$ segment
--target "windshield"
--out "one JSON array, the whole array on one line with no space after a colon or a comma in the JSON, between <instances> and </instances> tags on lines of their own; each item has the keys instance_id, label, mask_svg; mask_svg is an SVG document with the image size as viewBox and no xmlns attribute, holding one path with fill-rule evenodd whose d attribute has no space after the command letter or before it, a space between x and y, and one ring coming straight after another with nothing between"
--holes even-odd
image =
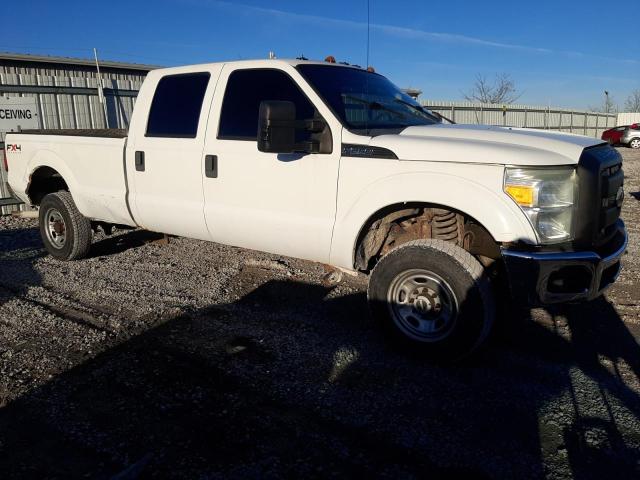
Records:
<instances>
[{"instance_id":1,"label":"windshield","mask_svg":"<svg viewBox=\"0 0 640 480\"><path fill-rule=\"evenodd\" d=\"M353 68L343 68L327 65L303 64L296 67L316 90L347 128L358 133L370 134L372 130L399 129L417 125L432 125L440 122L437 117L381 75Z\"/></svg>"}]
</instances>

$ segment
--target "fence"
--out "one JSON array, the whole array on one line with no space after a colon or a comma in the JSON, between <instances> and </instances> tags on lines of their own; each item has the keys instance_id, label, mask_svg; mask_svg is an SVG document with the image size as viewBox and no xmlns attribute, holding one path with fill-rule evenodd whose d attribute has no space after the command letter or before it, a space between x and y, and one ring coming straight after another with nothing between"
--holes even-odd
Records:
<instances>
[{"instance_id":1,"label":"fence","mask_svg":"<svg viewBox=\"0 0 640 480\"><path fill-rule=\"evenodd\" d=\"M96 74L83 74L83 76L43 75L0 72L0 95L11 97L35 97L41 128L49 129L66 128L127 128L129 123L138 91L142 83L143 77L124 75L103 79L107 115L98 97ZM8 196L6 173L0 166L0 199ZM0 208L0 214L6 214L25 207L5 206ZM4 142L6 132L0 132L0 142Z\"/></svg>"},{"instance_id":2,"label":"fence","mask_svg":"<svg viewBox=\"0 0 640 480\"><path fill-rule=\"evenodd\" d=\"M625 112L617 114L617 125L630 125L634 123L640 123L640 112Z\"/></svg>"},{"instance_id":3,"label":"fence","mask_svg":"<svg viewBox=\"0 0 640 480\"><path fill-rule=\"evenodd\" d=\"M615 114L609 114L576 110L524 105L502 105L465 102L455 102L424 100L421 104L457 123L470 124L482 124L554 130L591 136L599 138L604 130L617 125L617 118Z\"/></svg>"}]
</instances>

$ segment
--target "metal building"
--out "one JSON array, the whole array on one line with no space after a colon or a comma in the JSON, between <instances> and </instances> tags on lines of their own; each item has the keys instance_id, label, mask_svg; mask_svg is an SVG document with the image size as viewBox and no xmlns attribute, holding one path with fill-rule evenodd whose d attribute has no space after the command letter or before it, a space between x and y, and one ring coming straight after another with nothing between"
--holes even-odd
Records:
<instances>
[{"instance_id":1,"label":"metal building","mask_svg":"<svg viewBox=\"0 0 640 480\"><path fill-rule=\"evenodd\" d=\"M27 128L127 128L138 91L147 73L157 66L107 61L99 61L100 75L104 89L104 105L100 101L98 90L98 76L94 59L87 59L7 53L0 53L0 108L9 111L8 105L20 104L33 109L35 118L17 120L12 123L2 122L1 125L11 124L13 127L0 127L0 142L4 141L6 131L14 130L20 127L20 122L28 124ZM0 199L8 196L5 174L0 161ZM8 213L8 207L0 208L0 213ZM16 97L23 98L16 102Z\"/></svg>"},{"instance_id":2,"label":"metal building","mask_svg":"<svg viewBox=\"0 0 640 480\"><path fill-rule=\"evenodd\" d=\"M104 111L98 96L98 78L95 61L91 59L83 59L20 54L0 53L0 96L9 96L32 97L36 99L41 128L127 128L134 100L147 72L158 67L146 65L106 61L100 61L100 69L107 108L106 122Z\"/></svg>"}]
</instances>

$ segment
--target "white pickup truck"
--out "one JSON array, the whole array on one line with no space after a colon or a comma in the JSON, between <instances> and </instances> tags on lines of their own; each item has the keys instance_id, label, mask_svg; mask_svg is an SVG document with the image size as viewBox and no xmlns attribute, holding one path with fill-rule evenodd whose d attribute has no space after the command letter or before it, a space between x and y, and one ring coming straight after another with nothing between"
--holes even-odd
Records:
<instances>
[{"instance_id":1,"label":"white pickup truck","mask_svg":"<svg viewBox=\"0 0 640 480\"><path fill-rule=\"evenodd\" d=\"M82 258L90 249L92 230L117 225L206 240L310 260L370 274L368 294L372 313L392 338L435 359L458 359L475 350L486 338L495 319L495 303L509 294L521 303L544 304L593 299L617 278L628 238L619 216L624 194L621 156L611 147L593 138L535 130L445 124L379 74L355 67L321 62L272 60L207 64L150 71L139 94L128 132L110 130L35 131L9 134L6 140L10 187L23 202L39 206L40 229L45 247L54 257L65 260Z\"/></svg>"}]
</instances>

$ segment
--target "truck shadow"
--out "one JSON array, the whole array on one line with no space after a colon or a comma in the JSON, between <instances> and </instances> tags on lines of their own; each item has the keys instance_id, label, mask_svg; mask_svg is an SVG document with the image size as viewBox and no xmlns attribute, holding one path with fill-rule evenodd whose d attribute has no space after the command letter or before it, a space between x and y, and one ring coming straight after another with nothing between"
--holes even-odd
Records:
<instances>
[{"instance_id":1,"label":"truck shadow","mask_svg":"<svg viewBox=\"0 0 640 480\"><path fill-rule=\"evenodd\" d=\"M34 261L43 256L44 252L38 229L34 228L19 229L0 231L0 308L6 303L24 297L30 286L38 285L42 282L40 276L33 266ZM4 367L11 359L11 352L8 348L8 343L5 331L13 327L12 323L16 322L16 318L5 318L0 314L0 409L5 406L12 396ZM15 309L20 309L16 304Z\"/></svg>"},{"instance_id":2,"label":"truck shadow","mask_svg":"<svg viewBox=\"0 0 640 480\"><path fill-rule=\"evenodd\" d=\"M137 336L113 339L106 350L23 395L0 411L0 468L4 478L45 477L133 478L155 476L183 478L334 477L369 476L451 478L543 478L551 472L559 477L603 478L616 471L616 478L632 478L640 456L628 438L635 437L640 399L620 370L637 378L640 348L612 305L603 298L586 306L548 311L545 322L524 318L516 323L508 335L470 363L449 367L434 366L391 347L380 331L368 322L364 293L341 295L335 289L288 280L269 280L233 303L212 306L162 321ZM620 420L630 414L634 422ZM603 360L621 368L604 366Z\"/></svg>"},{"instance_id":3,"label":"truck shadow","mask_svg":"<svg viewBox=\"0 0 640 480\"><path fill-rule=\"evenodd\" d=\"M33 266L33 262L45 255L41 239L37 228L26 228L13 230L0 231L0 288L4 288L0 293L0 305L9 299L23 294L29 286L40 284L40 277Z\"/></svg>"},{"instance_id":4,"label":"truck shadow","mask_svg":"<svg viewBox=\"0 0 640 480\"><path fill-rule=\"evenodd\" d=\"M130 249L140 247L146 244L159 241L164 238L164 234L137 229L105 237L95 242L91 245L90 256L92 258L118 254Z\"/></svg>"},{"instance_id":5,"label":"truck shadow","mask_svg":"<svg viewBox=\"0 0 640 480\"><path fill-rule=\"evenodd\" d=\"M640 398L637 387L640 376L640 348L634 335L625 324L613 305L604 297L588 303L545 309L552 322L544 322L531 329L536 338L515 336L519 351L525 352L535 348L540 359L554 366L550 380L562 382L556 399L552 399L543 409L555 404L560 413L564 409L558 400L562 396L570 400L564 404L571 407L571 412L563 411L572 419L559 429L556 417L539 423L541 446L544 458L549 454L553 458L553 449L567 458L573 478L604 478L614 471L619 478L637 478L640 455L638 440L638 420L640 416Z\"/></svg>"}]
</instances>

